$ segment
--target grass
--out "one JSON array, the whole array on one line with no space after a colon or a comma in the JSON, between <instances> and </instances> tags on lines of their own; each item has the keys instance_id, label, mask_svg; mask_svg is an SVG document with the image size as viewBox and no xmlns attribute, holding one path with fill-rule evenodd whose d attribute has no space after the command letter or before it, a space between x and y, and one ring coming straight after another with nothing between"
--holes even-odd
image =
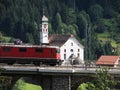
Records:
<instances>
[{"instance_id":1,"label":"grass","mask_svg":"<svg viewBox=\"0 0 120 90\"><path fill-rule=\"evenodd\" d=\"M34 84L28 83L23 80L23 78L19 79L16 83L13 88L13 90L42 90L41 86L36 85Z\"/></svg>"},{"instance_id":2,"label":"grass","mask_svg":"<svg viewBox=\"0 0 120 90\"><path fill-rule=\"evenodd\" d=\"M97 34L99 40L103 42L110 41L111 41L111 45L116 48L118 44L116 42L114 39L110 38L110 33L107 32L103 33L99 34L101 33Z\"/></svg>"},{"instance_id":3,"label":"grass","mask_svg":"<svg viewBox=\"0 0 120 90\"><path fill-rule=\"evenodd\" d=\"M43 89L39 86L33 84L25 83L25 84L22 90L41 90Z\"/></svg>"}]
</instances>

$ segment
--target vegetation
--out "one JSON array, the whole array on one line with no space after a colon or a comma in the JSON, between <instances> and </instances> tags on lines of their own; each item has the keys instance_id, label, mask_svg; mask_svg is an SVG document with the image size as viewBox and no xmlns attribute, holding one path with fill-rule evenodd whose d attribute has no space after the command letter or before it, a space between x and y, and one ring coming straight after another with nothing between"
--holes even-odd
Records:
<instances>
[{"instance_id":1,"label":"vegetation","mask_svg":"<svg viewBox=\"0 0 120 90\"><path fill-rule=\"evenodd\" d=\"M113 76L112 76L108 73L109 69L105 68L101 68L96 71L95 79L93 81L85 83L83 83L79 86L77 90L107 90L114 89L115 88L115 84L116 86L119 82L119 81L114 80Z\"/></svg>"},{"instance_id":2,"label":"vegetation","mask_svg":"<svg viewBox=\"0 0 120 90\"><path fill-rule=\"evenodd\" d=\"M105 1L99 0L0 0L0 41L5 42L9 41L6 38L1 40L1 35L2 33L3 35L2 36L8 36L21 39L24 42L35 44L39 44L39 27L41 23L41 19L43 15L43 7L45 11L45 15L49 18L49 34L54 34L52 33L61 34L73 34L77 36L81 42L85 47L85 51L87 52L86 46L85 43L86 36L85 32L87 28L88 29L87 25L91 26L90 31L92 33L90 42L91 41L92 41L89 48L91 48L90 51L92 48L90 60L91 59L95 60L96 59L103 54L111 55L112 54L118 54L119 56L119 51L115 50L117 52L112 52L112 49L115 48L119 49L120 37L119 39L120 27L120 6L119 8L120 1L118 0L103 0Z\"/></svg>"},{"instance_id":3,"label":"vegetation","mask_svg":"<svg viewBox=\"0 0 120 90\"><path fill-rule=\"evenodd\" d=\"M1 76L0 77L0 90L6 90L10 87L11 81L12 78L8 76ZM0 75L1 75L1 72L5 71L3 70L5 69L0 68Z\"/></svg>"},{"instance_id":4,"label":"vegetation","mask_svg":"<svg viewBox=\"0 0 120 90\"><path fill-rule=\"evenodd\" d=\"M27 83L21 78L22 79L19 79L16 83L13 88L13 90L41 90L43 89L39 86L33 84Z\"/></svg>"}]
</instances>

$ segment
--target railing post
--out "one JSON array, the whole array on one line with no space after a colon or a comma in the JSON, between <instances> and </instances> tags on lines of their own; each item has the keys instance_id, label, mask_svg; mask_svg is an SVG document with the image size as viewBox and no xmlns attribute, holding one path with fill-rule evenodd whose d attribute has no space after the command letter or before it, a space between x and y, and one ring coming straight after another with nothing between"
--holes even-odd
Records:
<instances>
[{"instance_id":1,"label":"railing post","mask_svg":"<svg viewBox=\"0 0 120 90\"><path fill-rule=\"evenodd\" d=\"M69 85L69 89L67 90L71 90L71 75L69 75L69 80L68 81Z\"/></svg>"}]
</instances>

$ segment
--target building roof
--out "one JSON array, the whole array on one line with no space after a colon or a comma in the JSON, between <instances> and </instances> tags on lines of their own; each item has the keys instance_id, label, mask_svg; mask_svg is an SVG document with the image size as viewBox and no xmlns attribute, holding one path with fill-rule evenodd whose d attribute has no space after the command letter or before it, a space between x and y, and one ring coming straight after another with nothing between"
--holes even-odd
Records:
<instances>
[{"instance_id":1,"label":"building roof","mask_svg":"<svg viewBox=\"0 0 120 90\"><path fill-rule=\"evenodd\" d=\"M49 44L55 46L61 46L72 36L70 35L65 35L53 34L54 35L50 35L49 38Z\"/></svg>"},{"instance_id":2,"label":"building roof","mask_svg":"<svg viewBox=\"0 0 120 90\"><path fill-rule=\"evenodd\" d=\"M42 21L48 21L48 18L44 15L43 14Z\"/></svg>"},{"instance_id":3,"label":"building roof","mask_svg":"<svg viewBox=\"0 0 120 90\"><path fill-rule=\"evenodd\" d=\"M119 56L108 56L102 55L98 60L96 63L98 65L114 65L115 63L119 58Z\"/></svg>"}]
</instances>

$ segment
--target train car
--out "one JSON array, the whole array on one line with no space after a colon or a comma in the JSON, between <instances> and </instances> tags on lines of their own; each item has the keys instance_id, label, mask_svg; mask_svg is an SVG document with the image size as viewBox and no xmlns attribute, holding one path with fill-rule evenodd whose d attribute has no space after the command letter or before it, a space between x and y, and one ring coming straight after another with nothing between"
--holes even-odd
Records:
<instances>
[{"instance_id":1,"label":"train car","mask_svg":"<svg viewBox=\"0 0 120 90\"><path fill-rule=\"evenodd\" d=\"M59 64L61 63L60 56L60 52L59 47L55 46L45 46L29 45L0 45L0 63L15 64L13 63L22 64L33 64L37 65L44 64L54 65Z\"/></svg>"}]
</instances>

